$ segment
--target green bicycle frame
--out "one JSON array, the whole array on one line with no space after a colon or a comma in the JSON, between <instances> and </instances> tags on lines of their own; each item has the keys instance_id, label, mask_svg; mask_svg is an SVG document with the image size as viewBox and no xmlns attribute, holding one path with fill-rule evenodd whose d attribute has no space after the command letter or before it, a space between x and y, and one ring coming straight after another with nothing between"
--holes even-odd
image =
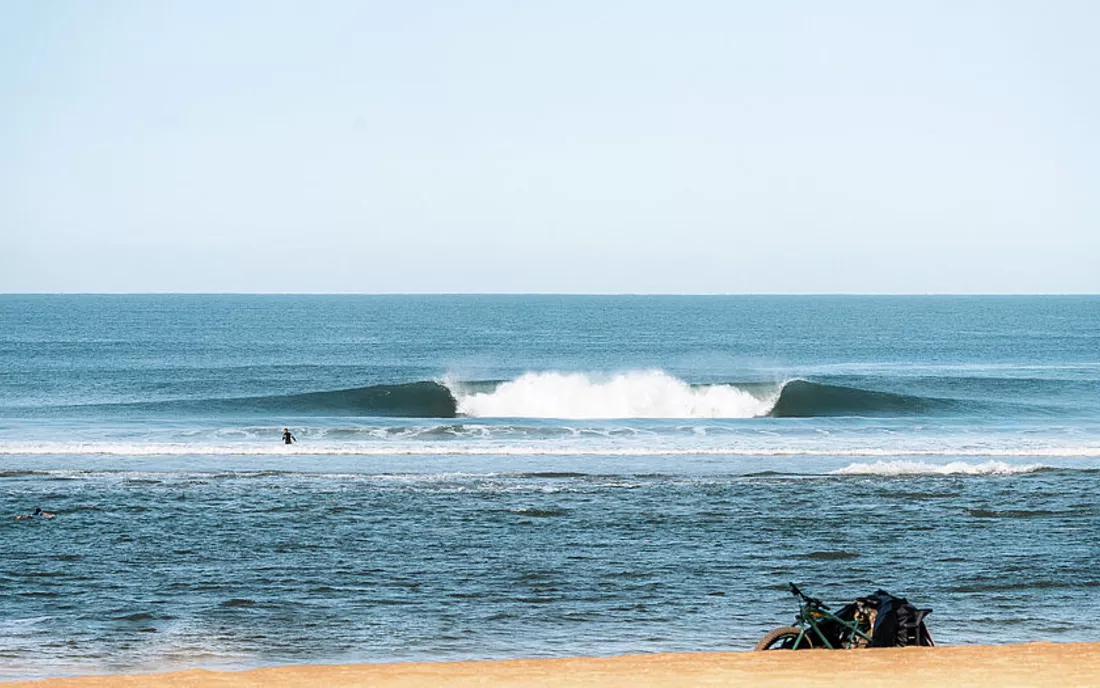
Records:
<instances>
[{"instance_id":1,"label":"green bicycle frame","mask_svg":"<svg viewBox=\"0 0 1100 688\"><path fill-rule=\"evenodd\" d=\"M861 630L856 621L846 621L820 606L816 601L799 594L800 602L800 611L798 615L797 622L800 628L800 633L794 644L796 649L808 635L811 629L824 646L829 649L836 649L821 630L818 625L823 621L832 621L843 626L852 632L848 634L844 649L851 649L852 640L858 636L866 640L868 645L871 643L871 636Z\"/></svg>"}]
</instances>

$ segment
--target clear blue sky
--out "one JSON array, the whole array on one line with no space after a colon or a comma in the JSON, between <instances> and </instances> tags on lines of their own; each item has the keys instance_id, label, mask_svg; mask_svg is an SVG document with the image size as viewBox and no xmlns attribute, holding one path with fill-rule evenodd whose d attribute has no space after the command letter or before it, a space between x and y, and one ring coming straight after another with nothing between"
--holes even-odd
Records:
<instances>
[{"instance_id":1,"label":"clear blue sky","mask_svg":"<svg viewBox=\"0 0 1100 688\"><path fill-rule=\"evenodd\" d=\"M1100 292L1100 2L812 2L367 2L8 0L0 5L0 291L901 293Z\"/></svg>"}]
</instances>

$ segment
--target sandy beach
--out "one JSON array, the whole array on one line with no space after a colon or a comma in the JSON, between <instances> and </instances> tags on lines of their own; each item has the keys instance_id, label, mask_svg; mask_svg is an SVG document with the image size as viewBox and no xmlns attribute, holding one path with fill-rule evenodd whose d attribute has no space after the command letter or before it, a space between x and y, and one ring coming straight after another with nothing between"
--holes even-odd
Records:
<instances>
[{"instance_id":1,"label":"sandy beach","mask_svg":"<svg viewBox=\"0 0 1100 688\"><path fill-rule=\"evenodd\" d=\"M948 686L1100 686L1100 643L1031 643L1018 645L882 649L859 651L692 653L633 655L605 658L578 658L461 662L301 666L274 667L240 672L196 670L167 673L77 677L2 683L7 688L87 688L128 687L173 688L189 687L256 688L263 686L314 687L388 686L397 687L442 686L599 686L606 688L634 686L787 686L810 679L814 686Z\"/></svg>"}]
</instances>

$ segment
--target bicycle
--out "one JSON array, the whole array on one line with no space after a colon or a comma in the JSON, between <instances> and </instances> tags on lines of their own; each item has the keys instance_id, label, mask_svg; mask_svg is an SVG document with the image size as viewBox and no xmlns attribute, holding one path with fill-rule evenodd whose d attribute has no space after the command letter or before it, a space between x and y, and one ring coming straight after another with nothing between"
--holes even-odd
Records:
<instances>
[{"instance_id":1,"label":"bicycle","mask_svg":"<svg viewBox=\"0 0 1100 688\"><path fill-rule=\"evenodd\" d=\"M753 648L757 651L783 649L795 650L820 648L837 649L851 649L871 646L875 619L877 611L866 598L860 598L841 609L839 614L833 614L822 600L805 595L794 583L789 583L791 593L799 599L799 612L796 616L796 625L777 628L770 632Z\"/></svg>"}]
</instances>

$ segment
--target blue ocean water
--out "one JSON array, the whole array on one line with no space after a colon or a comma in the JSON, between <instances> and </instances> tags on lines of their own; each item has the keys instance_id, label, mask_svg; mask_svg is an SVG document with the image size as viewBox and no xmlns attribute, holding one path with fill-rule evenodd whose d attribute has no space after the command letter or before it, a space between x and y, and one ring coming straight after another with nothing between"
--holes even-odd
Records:
<instances>
[{"instance_id":1,"label":"blue ocean water","mask_svg":"<svg viewBox=\"0 0 1100 688\"><path fill-rule=\"evenodd\" d=\"M882 587L935 610L928 623L940 644L1098 640L1100 505L1100 297L208 296L0 296L0 515L0 677L169 668L745 649L795 612L787 580L835 603ZM14 520L37 506L58 514L51 520ZM279 441L285 426L299 439L288 447Z\"/></svg>"}]
</instances>

